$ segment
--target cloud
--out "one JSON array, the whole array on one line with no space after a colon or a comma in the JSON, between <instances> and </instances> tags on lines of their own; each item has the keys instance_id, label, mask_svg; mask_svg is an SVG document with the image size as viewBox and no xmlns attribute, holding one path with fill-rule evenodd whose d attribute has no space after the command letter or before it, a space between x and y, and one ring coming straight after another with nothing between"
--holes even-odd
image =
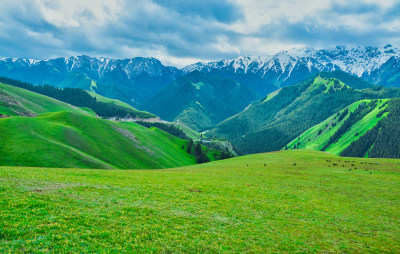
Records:
<instances>
[{"instance_id":1,"label":"cloud","mask_svg":"<svg viewBox=\"0 0 400 254\"><path fill-rule=\"evenodd\" d=\"M198 1L176 0L84 0L2 0L0 4L0 57L48 58L83 54L119 58L129 58L137 56L149 56L158 58L165 64L180 66L195 62L233 58L243 54L262 55L297 46L305 46L322 48L338 45L383 45L390 43L396 46L400 46L400 3L395 0L380 2L365 0L346 1L342 0L299 0L275 1L244 0Z\"/></svg>"},{"instance_id":2,"label":"cloud","mask_svg":"<svg viewBox=\"0 0 400 254\"><path fill-rule=\"evenodd\" d=\"M231 3L227 1L203 0L199 1L194 4L193 1L181 0L167 0L169 1L161 0L154 0L154 4L155 3L169 10L179 13L179 15L184 16L200 17L201 19L208 20L215 20L219 22L228 23L240 19L242 15L240 11L236 6Z\"/></svg>"}]
</instances>

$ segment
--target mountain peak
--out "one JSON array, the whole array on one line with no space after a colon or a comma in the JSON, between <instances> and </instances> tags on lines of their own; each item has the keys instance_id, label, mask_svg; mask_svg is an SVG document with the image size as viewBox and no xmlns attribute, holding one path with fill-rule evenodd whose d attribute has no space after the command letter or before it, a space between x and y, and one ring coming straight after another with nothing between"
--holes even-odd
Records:
<instances>
[{"instance_id":1,"label":"mountain peak","mask_svg":"<svg viewBox=\"0 0 400 254\"><path fill-rule=\"evenodd\" d=\"M206 63L200 63L191 65L182 69L184 73L187 73L196 70L204 72L229 71L236 73L252 74L261 79L275 77L275 82L279 85L290 82L293 72L300 70L304 72L304 76L323 71L331 71L340 70L359 77L369 76L392 58L400 59L400 50L389 44L383 47L376 47L370 46L350 48L342 45L339 45L331 49L316 49L307 47L297 48L281 51L273 55L259 56L240 56L235 59Z\"/></svg>"}]
</instances>

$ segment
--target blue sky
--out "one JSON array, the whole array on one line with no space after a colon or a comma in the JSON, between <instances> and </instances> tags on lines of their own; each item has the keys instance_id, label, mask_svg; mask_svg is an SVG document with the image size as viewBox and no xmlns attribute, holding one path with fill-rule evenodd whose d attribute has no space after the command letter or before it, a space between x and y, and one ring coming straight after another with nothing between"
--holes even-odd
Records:
<instances>
[{"instance_id":1,"label":"blue sky","mask_svg":"<svg viewBox=\"0 0 400 254\"><path fill-rule=\"evenodd\" d=\"M102 56L116 58L129 58L137 56L149 56L158 58L165 64L181 67L194 62L235 58L240 55L264 55L295 47L329 48L338 45L354 46L359 45L383 46L389 43L398 47L400 43L400 2L395 0L376 1L362 0L345 1L341 0L274 1L266 0L203 0L199 1L181 0L1 0L0 5L0 57L18 57L39 59L78 55Z\"/></svg>"}]
</instances>

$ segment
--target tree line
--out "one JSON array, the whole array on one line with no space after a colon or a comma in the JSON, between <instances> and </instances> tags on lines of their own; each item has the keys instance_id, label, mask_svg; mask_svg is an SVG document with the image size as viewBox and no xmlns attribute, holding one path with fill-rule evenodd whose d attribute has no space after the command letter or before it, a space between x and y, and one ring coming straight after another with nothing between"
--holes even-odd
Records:
<instances>
[{"instance_id":1,"label":"tree line","mask_svg":"<svg viewBox=\"0 0 400 254\"><path fill-rule=\"evenodd\" d=\"M170 134L180 138L188 140L190 139L186 134L186 133L179 128L175 126L172 124L163 123L159 122L152 122L136 121L136 123L148 128L153 127L155 127L165 131Z\"/></svg>"}]
</instances>

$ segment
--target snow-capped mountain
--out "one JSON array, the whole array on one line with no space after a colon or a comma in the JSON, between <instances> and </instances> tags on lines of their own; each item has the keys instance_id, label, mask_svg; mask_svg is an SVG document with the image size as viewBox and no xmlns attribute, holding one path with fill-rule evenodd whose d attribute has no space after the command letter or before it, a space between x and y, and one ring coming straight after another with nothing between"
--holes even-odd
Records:
<instances>
[{"instance_id":1,"label":"snow-capped mountain","mask_svg":"<svg viewBox=\"0 0 400 254\"><path fill-rule=\"evenodd\" d=\"M188 66L182 69L186 73L196 70L220 75L227 77L229 72L234 79L243 79L243 75L249 78L258 80L259 83L264 83L263 87L259 87L255 84L250 84L251 87L259 92L264 92L265 88L276 86L278 87L290 85L308 77L314 73L325 71L329 72L331 71L340 70L362 78L368 81L385 85L391 85L400 86L400 80L392 78L399 72L400 50L389 45L383 47L366 47L348 48L341 46L328 50L324 49L320 50L309 48L302 48L283 51L273 55L261 56L242 56L232 60L225 60L217 62L203 63L199 63ZM383 74L381 71L384 67L386 75L389 71L389 79L381 78Z\"/></svg>"},{"instance_id":2,"label":"snow-capped mountain","mask_svg":"<svg viewBox=\"0 0 400 254\"><path fill-rule=\"evenodd\" d=\"M150 58L138 57L130 59L113 59L101 57L91 57L83 55L81 56L63 58L59 58L47 60L26 59L20 58L6 58L0 59L0 64L5 64L3 63L12 64L18 68L28 67L31 68L48 66L47 67L61 68L70 72L78 70L86 70L94 73L101 78L107 73L117 69L119 69L126 73L129 78L142 73L146 73L150 76L161 76L168 72L174 73L180 71L174 67L167 67L162 65L160 61L154 58Z\"/></svg>"},{"instance_id":3,"label":"snow-capped mountain","mask_svg":"<svg viewBox=\"0 0 400 254\"><path fill-rule=\"evenodd\" d=\"M77 57L61 58L45 60L20 59L16 58L0 59L0 76L8 77L31 83L40 84L47 84L62 88L67 87L76 87L93 90L103 95L124 100L124 101L136 104L143 102L152 96L162 88L175 80L182 75L182 71L174 67L169 67L162 65L160 61L154 58L146 58L140 57L129 59L112 59L100 57L79 56Z\"/></svg>"},{"instance_id":4,"label":"snow-capped mountain","mask_svg":"<svg viewBox=\"0 0 400 254\"><path fill-rule=\"evenodd\" d=\"M319 72L340 70L355 75L375 84L387 86L400 86L400 50L390 45L383 47L365 47L347 48L343 46L338 46L333 49L325 49L299 48L264 56L242 56L235 59L215 62L193 64L181 69L165 66L157 59L138 57L130 59L112 59L108 58L83 56L42 60L23 59L15 58L0 59L0 76L8 77L35 84L47 84L62 88L67 87L76 87L94 91L105 96L122 100L136 106L144 103L166 86L178 78L195 70L208 73L220 78L232 79L246 86L261 97L283 86L293 85Z\"/></svg>"}]
</instances>

